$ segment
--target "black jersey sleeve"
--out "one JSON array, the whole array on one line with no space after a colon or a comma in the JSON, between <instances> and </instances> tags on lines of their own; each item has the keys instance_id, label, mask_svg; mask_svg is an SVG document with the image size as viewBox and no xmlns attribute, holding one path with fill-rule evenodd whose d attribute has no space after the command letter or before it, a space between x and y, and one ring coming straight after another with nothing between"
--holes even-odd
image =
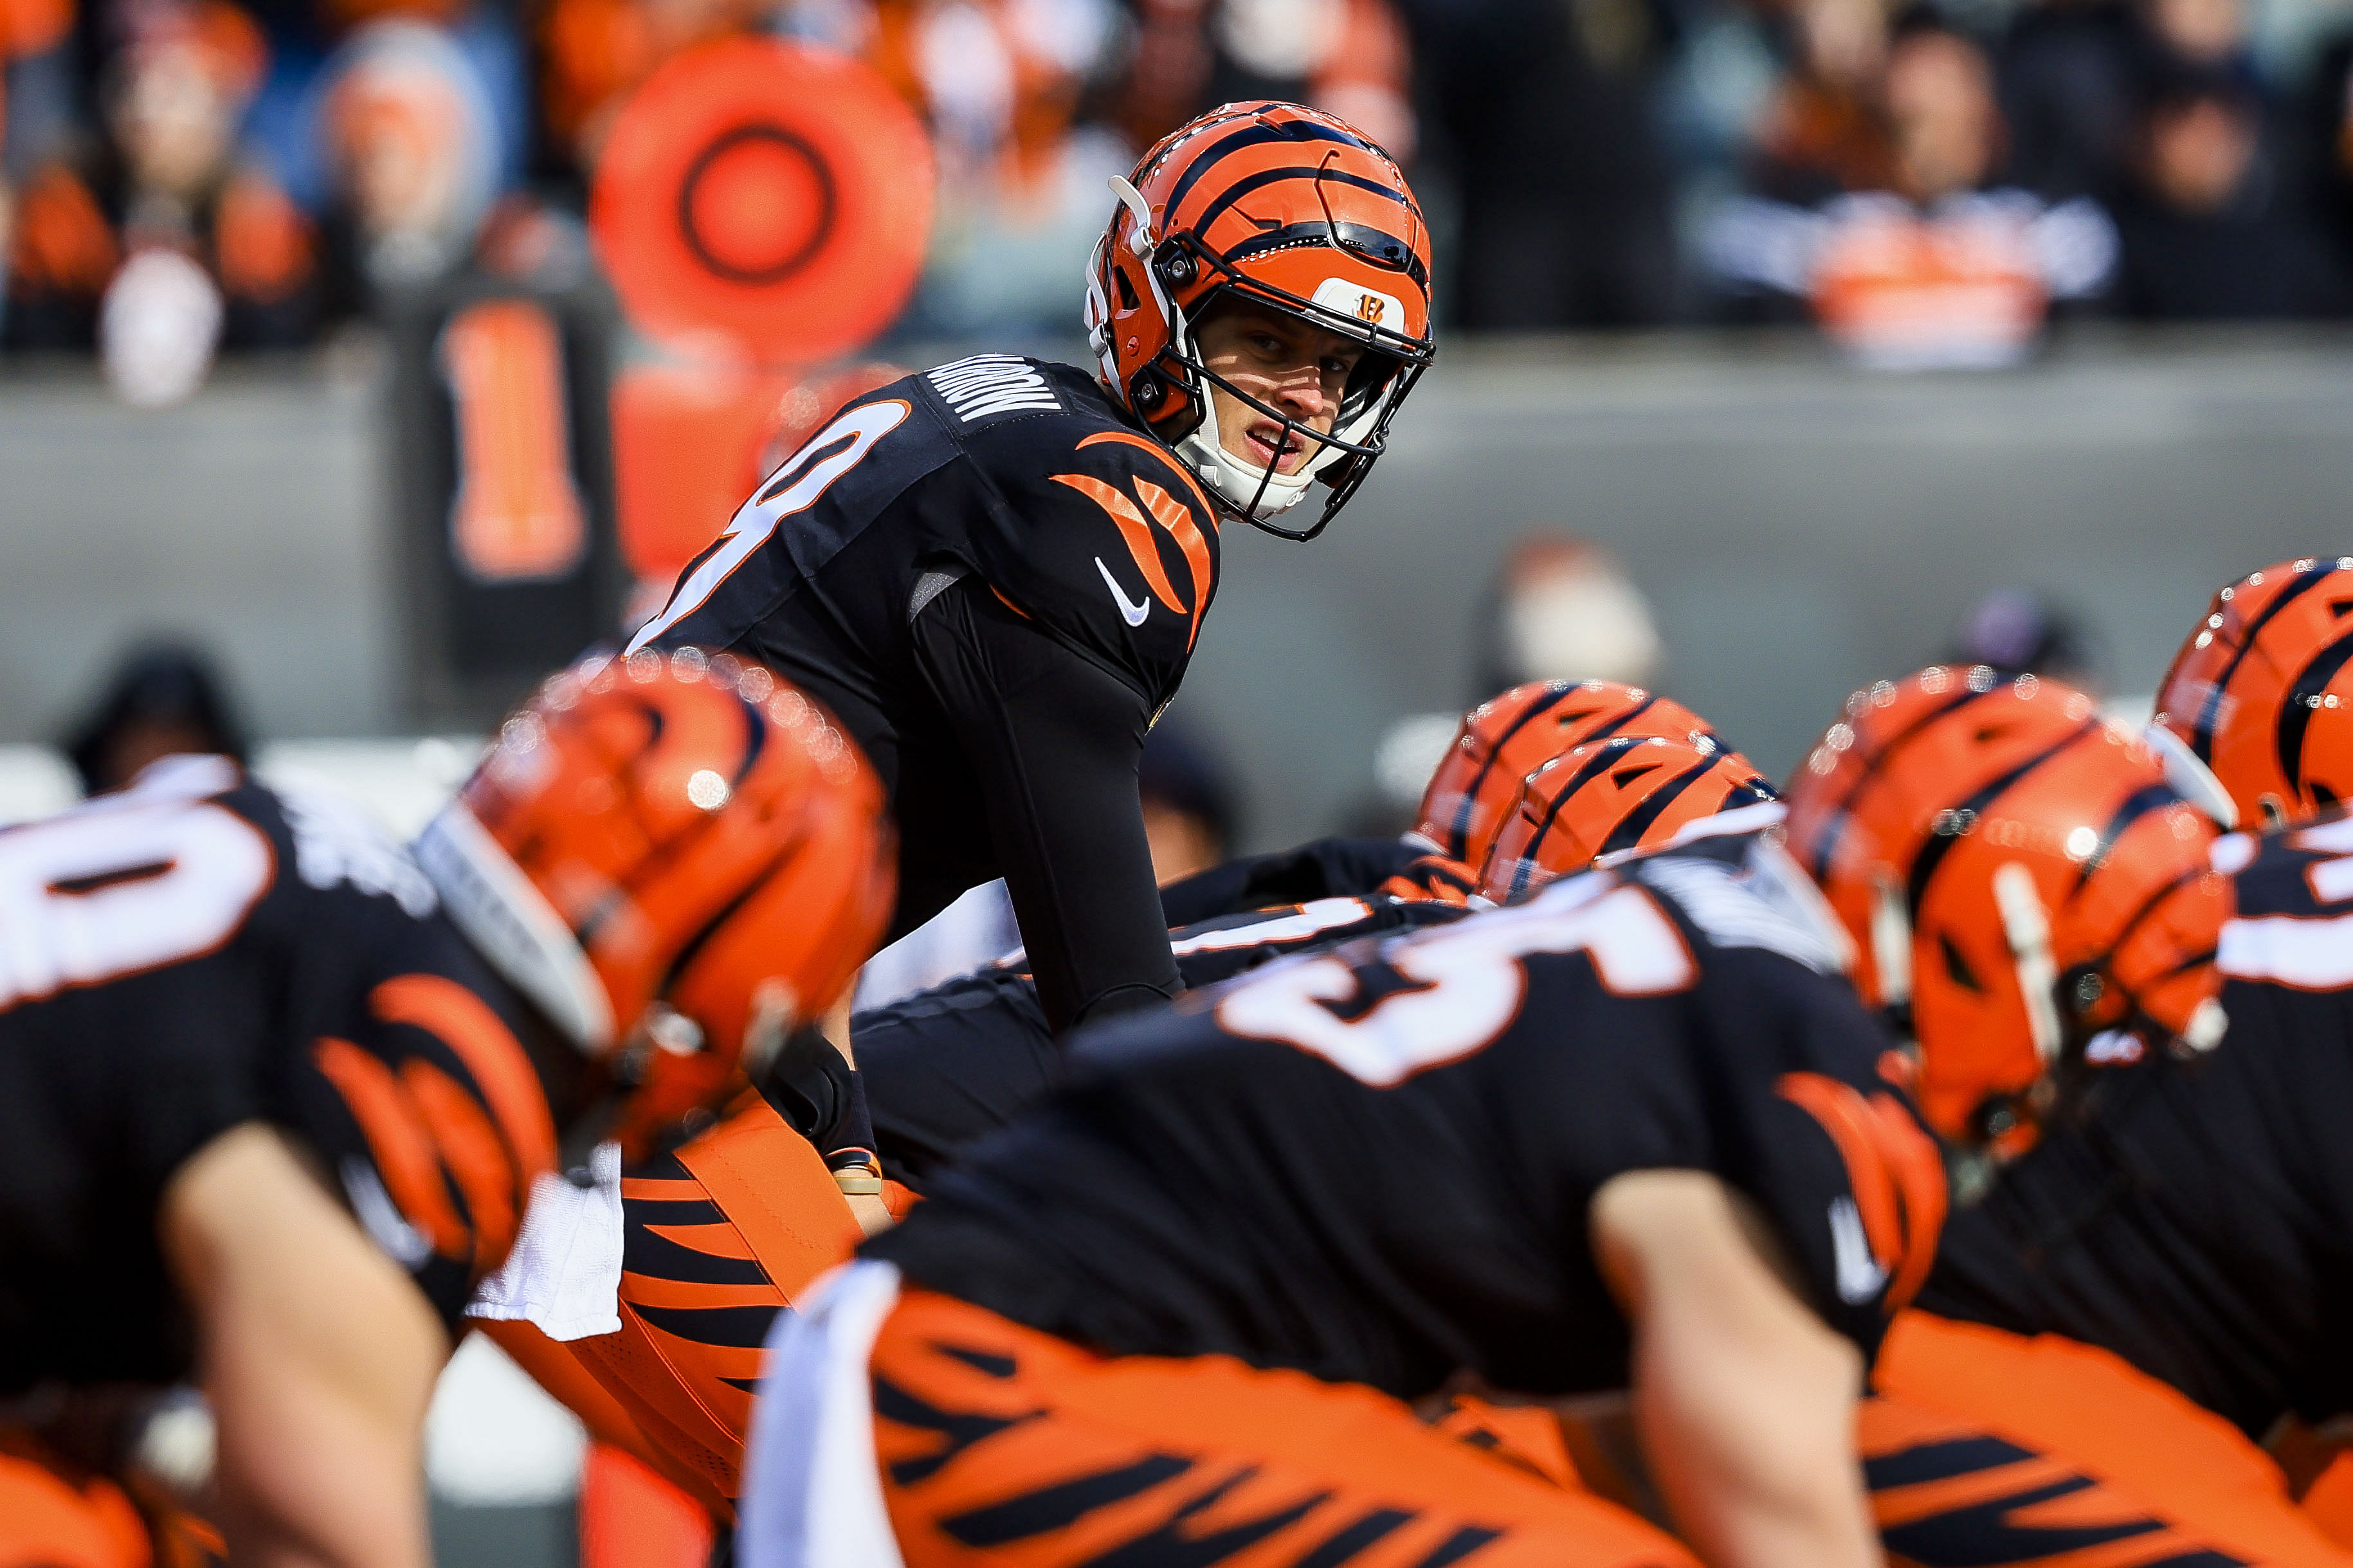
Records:
<instances>
[{"instance_id":1,"label":"black jersey sleeve","mask_svg":"<svg viewBox=\"0 0 2353 1568\"><path fill-rule=\"evenodd\" d=\"M384 937L379 963L334 1026L308 1039L285 1087L284 1118L317 1152L362 1226L413 1278L453 1333L475 1286L507 1258L535 1177L555 1165L555 1136L544 1090L516 1031L510 996L448 924L437 920Z\"/></svg>"},{"instance_id":2,"label":"black jersey sleeve","mask_svg":"<svg viewBox=\"0 0 2353 1568\"><path fill-rule=\"evenodd\" d=\"M974 435L970 450L989 490L988 516L974 524L968 538L973 565L987 584L1043 632L1134 686L1154 712L1174 697L1214 594L1219 570L1217 519L1198 484L1164 447L1144 436L1087 417L1011 420Z\"/></svg>"},{"instance_id":3,"label":"black jersey sleeve","mask_svg":"<svg viewBox=\"0 0 2353 1568\"><path fill-rule=\"evenodd\" d=\"M1427 852L1396 839L1340 837L1316 839L1290 849L1230 860L1173 883L1161 890L1164 911L1171 927L1187 925L1219 916L1383 890L1392 879L1409 875Z\"/></svg>"},{"instance_id":4,"label":"black jersey sleeve","mask_svg":"<svg viewBox=\"0 0 2353 1568\"><path fill-rule=\"evenodd\" d=\"M1058 1032L1089 1017L1164 998L1177 990L1137 794L1137 768L1150 717L1142 694L1061 641L1041 635L1034 622L976 583L965 581L938 595L916 619L917 657L977 782L990 837L1012 900L1047 1018Z\"/></svg>"}]
</instances>

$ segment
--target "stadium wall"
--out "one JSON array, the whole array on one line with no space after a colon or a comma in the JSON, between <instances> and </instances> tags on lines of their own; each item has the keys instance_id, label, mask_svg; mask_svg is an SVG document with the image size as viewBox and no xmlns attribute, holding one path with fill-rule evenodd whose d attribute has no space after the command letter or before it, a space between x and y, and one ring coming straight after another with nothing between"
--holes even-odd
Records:
<instances>
[{"instance_id":1,"label":"stadium wall","mask_svg":"<svg viewBox=\"0 0 2353 1568\"><path fill-rule=\"evenodd\" d=\"M1302 547L1229 528L1226 579L1178 710L1229 756L1246 791L1250 840L1267 847L1324 830L1367 794L1376 740L1398 714L1461 706L1471 699L1470 623L1503 552L1531 529L1566 529L1614 548L1654 601L1670 655L1662 681L1777 774L1790 766L1849 688L1936 657L1970 599L2002 584L2041 588L2083 616L2117 690L2147 690L2208 594L2227 576L2288 554L2353 550L2353 336L2302 326L2285 331L2079 335L2032 368L1998 374L1872 375L1836 363L1809 340L1695 337L1451 344L1409 407L1385 466L1324 541ZM387 423L375 372L348 361L231 370L185 407L148 414L116 405L94 379L63 369L0 380L0 742L47 739L128 638L150 629L187 633L218 653L260 733L282 737L398 733L420 725L401 709Z\"/></svg>"}]
</instances>

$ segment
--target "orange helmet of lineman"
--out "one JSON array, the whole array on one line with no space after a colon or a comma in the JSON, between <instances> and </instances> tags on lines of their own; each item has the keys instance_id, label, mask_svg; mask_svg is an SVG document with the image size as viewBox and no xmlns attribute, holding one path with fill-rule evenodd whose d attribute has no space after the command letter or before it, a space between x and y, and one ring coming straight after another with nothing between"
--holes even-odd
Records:
<instances>
[{"instance_id":1,"label":"orange helmet of lineman","mask_svg":"<svg viewBox=\"0 0 2353 1568\"><path fill-rule=\"evenodd\" d=\"M1949 1137L2012 1152L2028 1143L2063 1068L2136 1058L2150 1041L2186 1055L2212 1047L2223 1033L2213 954L2230 895L2208 864L2218 826L2169 784L2162 760L2139 739L2104 721L2086 695L2031 675L2007 679L1983 667L1936 668L1854 694L1789 785L1788 848L1821 886L1859 950L1858 984L1919 1047L1917 1101L1930 1122Z\"/></svg>"},{"instance_id":2,"label":"orange helmet of lineman","mask_svg":"<svg viewBox=\"0 0 2353 1568\"><path fill-rule=\"evenodd\" d=\"M465 934L570 1040L628 1091L615 1134L634 1159L667 1127L725 1092L741 1067L757 1067L790 1030L832 1005L870 952L892 904L893 862L881 789L851 740L808 698L758 666L691 648L584 663L554 678L503 725L491 754L417 840L417 854Z\"/></svg>"},{"instance_id":3,"label":"orange helmet of lineman","mask_svg":"<svg viewBox=\"0 0 2353 1568\"><path fill-rule=\"evenodd\" d=\"M1656 736L1621 735L1574 747L1528 775L1518 802L1497 833L1481 876L1480 895L1502 903L1564 875L1588 869L1602 856L1666 845L1691 822L1778 798L1769 783L1739 753Z\"/></svg>"},{"instance_id":4,"label":"orange helmet of lineman","mask_svg":"<svg viewBox=\"0 0 2353 1568\"><path fill-rule=\"evenodd\" d=\"M1441 855L1473 868L1485 863L1496 832L1511 814L1527 774L1577 745L1618 735L1659 736L1713 752L1725 749L1706 722L1679 704L1638 688L1605 680L1532 682L1514 688L1467 712L1453 742L1427 784L1414 834Z\"/></svg>"},{"instance_id":5,"label":"orange helmet of lineman","mask_svg":"<svg viewBox=\"0 0 2353 1568\"><path fill-rule=\"evenodd\" d=\"M2178 653L2158 690L2157 722L2210 768L2231 798L2240 821L2253 828L2300 820L2353 797L2353 556L2296 560L2264 567L2219 590L2197 628Z\"/></svg>"},{"instance_id":6,"label":"orange helmet of lineman","mask_svg":"<svg viewBox=\"0 0 2353 1568\"><path fill-rule=\"evenodd\" d=\"M1086 324L1106 387L1237 515L1285 539L1313 539L1349 499L1384 448L1389 420L1433 355L1428 231L1401 171L1386 152L1342 119L1292 103L1251 101L1227 104L1177 129L1147 152L1128 180L1112 182L1121 202L1088 267ZM1329 432L1318 432L1242 392L1204 364L1195 335L1206 313L1237 300L1278 311L1365 345ZM1282 426L1278 452L1297 437L1313 453L1294 474L1259 467L1228 452L1221 444L1212 384ZM1270 521L1299 502L1317 477L1332 488L1316 521L1305 529L1284 529Z\"/></svg>"}]
</instances>

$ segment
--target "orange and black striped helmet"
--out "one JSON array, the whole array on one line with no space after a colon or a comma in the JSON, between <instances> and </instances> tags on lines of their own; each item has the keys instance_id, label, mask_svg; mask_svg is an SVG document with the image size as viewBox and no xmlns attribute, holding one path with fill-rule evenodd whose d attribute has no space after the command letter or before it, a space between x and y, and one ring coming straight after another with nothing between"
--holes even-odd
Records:
<instances>
[{"instance_id":1,"label":"orange and black striped helmet","mask_svg":"<svg viewBox=\"0 0 2353 1568\"><path fill-rule=\"evenodd\" d=\"M1402 173L1386 152L1342 119L1296 104L1265 100L1227 104L1177 129L1149 150L1128 180L1112 182L1122 200L1089 266L1086 322L1106 386L1239 516L1289 540L1314 538L1350 498L1383 449L1389 420L1433 354L1429 233ZM1317 433L1213 374L1201 361L1194 335L1205 312L1236 299L1256 303L1364 343L1330 433ZM1212 383L1282 426L1280 446L1298 437L1314 453L1295 474L1282 474L1234 457L1220 445ZM1333 489L1314 525L1293 531L1270 521L1301 500L1318 476Z\"/></svg>"},{"instance_id":2,"label":"orange and black striped helmet","mask_svg":"<svg viewBox=\"0 0 2353 1568\"><path fill-rule=\"evenodd\" d=\"M2138 737L2104 721L2088 697L2061 683L1975 667L1938 667L1854 694L1789 786L1788 848L1820 885L1860 951L1858 985L1919 1047L1918 1102L1930 1122L1948 1136L2014 1150L2028 1142L2060 1068L2137 1057L2147 1042L2184 1052L2211 1048L2221 1037L2214 951L2231 895L2208 861L2219 828L2168 783L2163 761Z\"/></svg>"},{"instance_id":3,"label":"orange and black striped helmet","mask_svg":"<svg viewBox=\"0 0 2353 1568\"><path fill-rule=\"evenodd\" d=\"M1414 836L1444 856L1472 868L1482 865L1528 774L1577 745L1619 735L1660 736L1714 752L1725 749L1705 721L1681 705L1641 689L1599 679L1531 682L1511 689L1470 711L1426 788Z\"/></svg>"},{"instance_id":4,"label":"orange and black striped helmet","mask_svg":"<svg viewBox=\"0 0 2353 1568\"><path fill-rule=\"evenodd\" d=\"M1712 747L1704 751L1687 740L1623 734L1573 748L1528 774L1517 804L1498 832L1481 875L1480 896L1501 904L1560 877L1587 869L1603 856L1666 845L1691 822L1778 798L1773 788L1741 754Z\"/></svg>"},{"instance_id":5,"label":"orange and black striped helmet","mask_svg":"<svg viewBox=\"0 0 2353 1568\"><path fill-rule=\"evenodd\" d=\"M881 786L854 744L815 702L761 667L691 648L586 661L554 678L503 725L490 755L418 839L416 852L467 937L567 1037L629 1091L616 1134L634 1159L668 1126L726 1091L742 1064L756 1067L792 1028L826 1012L868 957L892 908L895 865Z\"/></svg>"},{"instance_id":6,"label":"orange and black striped helmet","mask_svg":"<svg viewBox=\"0 0 2353 1568\"><path fill-rule=\"evenodd\" d=\"M2248 826L2295 822L2353 798L2353 557L2299 559L2265 567L2222 588L2176 657L2158 690L2157 721L2211 769Z\"/></svg>"}]
</instances>

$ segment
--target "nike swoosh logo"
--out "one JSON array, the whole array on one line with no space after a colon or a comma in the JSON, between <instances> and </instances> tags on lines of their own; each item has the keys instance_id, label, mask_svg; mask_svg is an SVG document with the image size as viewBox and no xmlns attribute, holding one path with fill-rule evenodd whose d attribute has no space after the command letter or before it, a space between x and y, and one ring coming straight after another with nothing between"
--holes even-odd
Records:
<instances>
[{"instance_id":1,"label":"nike swoosh logo","mask_svg":"<svg viewBox=\"0 0 2353 1568\"><path fill-rule=\"evenodd\" d=\"M1879 1294L1890 1277L1873 1256L1853 1199L1842 1195L1831 1201L1828 1216L1833 1243L1837 1295L1849 1305L1862 1305Z\"/></svg>"},{"instance_id":2,"label":"nike swoosh logo","mask_svg":"<svg viewBox=\"0 0 2353 1568\"><path fill-rule=\"evenodd\" d=\"M1133 603L1128 600L1113 576L1099 557L1095 557L1094 562L1116 602L1124 621L1131 627L1139 626L1145 619L1152 606L1149 598L1140 603Z\"/></svg>"}]
</instances>

